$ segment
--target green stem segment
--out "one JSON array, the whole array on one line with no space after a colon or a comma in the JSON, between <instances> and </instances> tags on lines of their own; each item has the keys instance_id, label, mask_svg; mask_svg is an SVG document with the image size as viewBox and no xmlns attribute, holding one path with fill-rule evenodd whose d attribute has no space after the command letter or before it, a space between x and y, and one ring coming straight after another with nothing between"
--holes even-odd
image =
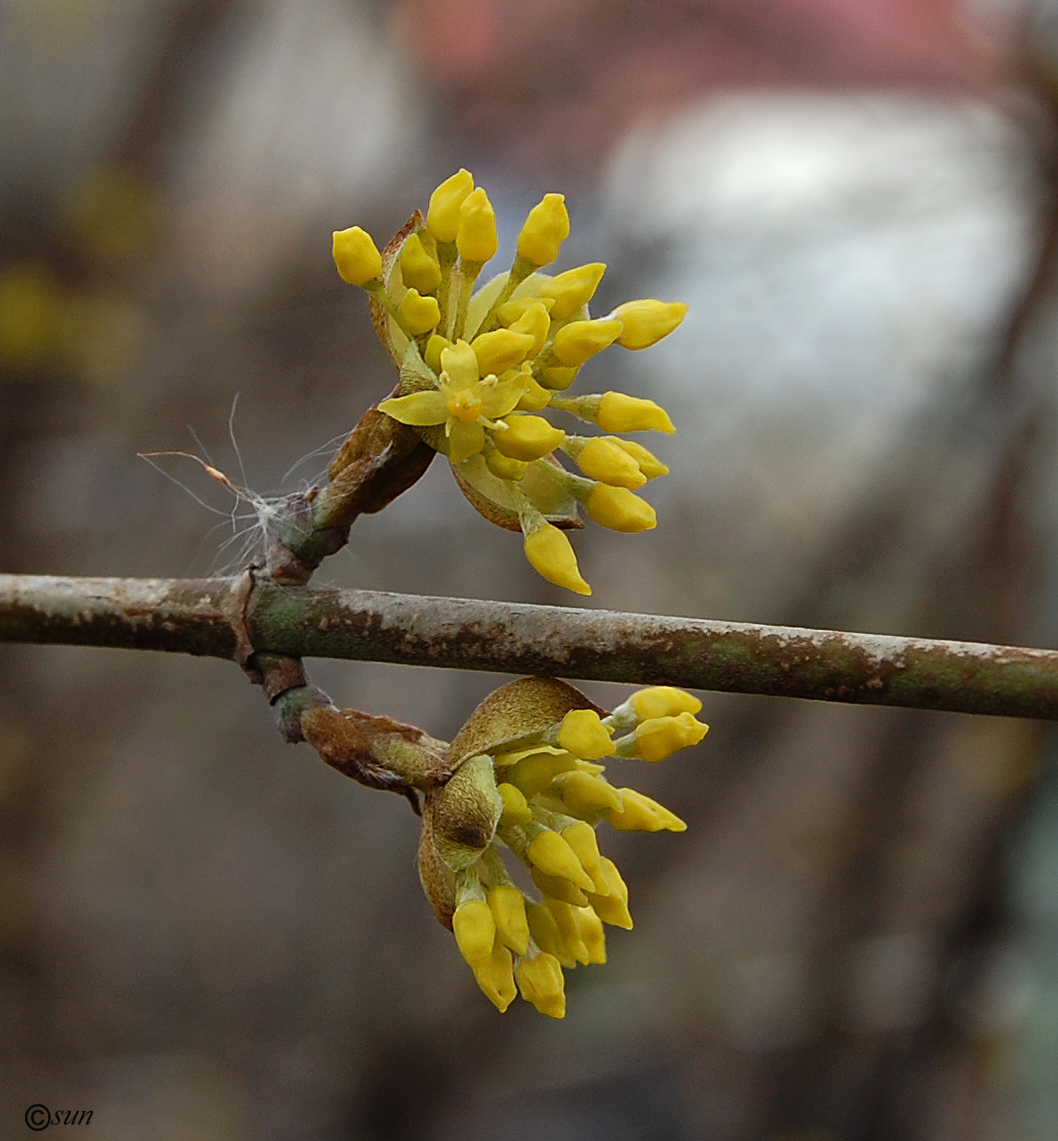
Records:
<instances>
[{"instance_id":1,"label":"green stem segment","mask_svg":"<svg viewBox=\"0 0 1058 1141\"><path fill-rule=\"evenodd\" d=\"M247 629L257 651L304 657L329 657L643 684L665 683L698 689L1058 720L1058 651L757 625L581 609L369 592L284 587L262 578L252 594ZM169 580L103 579L0 575L0 641L87 645L171 651L230 658L237 650L232 611L238 579Z\"/></svg>"}]
</instances>

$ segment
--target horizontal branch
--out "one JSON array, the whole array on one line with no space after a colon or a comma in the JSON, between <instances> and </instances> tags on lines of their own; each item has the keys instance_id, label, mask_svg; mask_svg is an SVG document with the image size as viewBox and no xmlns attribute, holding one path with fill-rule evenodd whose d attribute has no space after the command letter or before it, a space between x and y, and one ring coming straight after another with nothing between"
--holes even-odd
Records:
<instances>
[{"instance_id":1,"label":"horizontal branch","mask_svg":"<svg viewBox=\"0 0 1058 1141\"><path fill-rule=\"evenodd\" d=\"M250 598L247 628L255 649L301 657L327 657L633 683L670 683L688 688L1058 720L1058 651L711 621L571 608L345 590L280 587L265 579L257 584ZM241 599L238 579L164 580L0 575L0 641L72 644L158 650L233 658Z\"/></svg>"}]
</instances>

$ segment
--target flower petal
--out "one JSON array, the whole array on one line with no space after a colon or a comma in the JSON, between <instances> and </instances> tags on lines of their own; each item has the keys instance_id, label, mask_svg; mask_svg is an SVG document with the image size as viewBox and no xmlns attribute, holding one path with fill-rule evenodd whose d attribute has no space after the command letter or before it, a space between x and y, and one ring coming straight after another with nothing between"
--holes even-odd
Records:
<instances>
[{"instance_id":1,"label":"flower petal","mask_svg":"<svg viewBox=\"0 0 1058 1141\"><path fill-rule=\"evenodd\" d=\"M447 403L442 393L437 391L415 393L383 401L378 406L381 411L402 423L415 426L437 425L444 422L448 416Z\"/></svg>"},{"instance_id":2,"label":"flower petal","mask_svg":"<svg viewBox=\"0 0 1058 1141\"><path fill-rule=\"evenodd\" d=\"M495 386L482 384L479 394L482 400L484 415L491 419L498 419L512 412L526 391L531 375L524 372L512 372L507 378L499 381Z\"/></svg>"},{"instance_id":3,"label":"flower petal","mask_svg":"<svg viewBox=\"0 0 1058 1141\"><path fill-rule=\"evenodd\" d=\"M471 388L479 379L477 359L470 345L466 341L460 340L454 346L441 350L440 359L442 368L448 375L447 387L456 390Z\"/></svg>"},{"instance_id":4,"label":"flower petal","mask_svg":"<svg viewBox=\"0 0 1058 1141\"><path fill-rule=\"evenodd\" d=\"M451 426L451 430L449 438L449 458L452 463L459 463L477 454L483 449L485 438L484 428L479 424L454 421Z\"/></svg>"}]
</instances>

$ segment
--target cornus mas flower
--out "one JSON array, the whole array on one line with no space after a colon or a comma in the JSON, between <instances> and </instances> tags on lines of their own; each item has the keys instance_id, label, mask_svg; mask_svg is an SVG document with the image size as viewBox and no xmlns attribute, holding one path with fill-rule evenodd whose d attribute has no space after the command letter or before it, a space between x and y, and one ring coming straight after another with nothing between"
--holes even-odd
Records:
<instances>
[{"instance_id":1,"label":"cornus mas flower","mask_svg":"<svg viewBox=\"0 0 1058 1141\"><path fill-rule=\"evenodd\" d=\"M368 290L376 331L401 373L396 393L378 406L383 413L414 429L428 445L448 458L459 486L473 506L491 522L523 533L526 558L545 579L579 593L590 594L564 531L582 526L579 509L603 526L630 534L655 527L655 511L635 491L668 470L647 448L618 434L651 430L673 433L669 415L652 401L614 392L573 397L564 396L584 362L614 343L632 351L650 347L681 324L687 305L648 298L627 302L603 318L592 319L587 309L606 267L597 262L552 275L542 271L555 260L570 228L562 194L548 194L531 210L519 235L512 267L475 289L482 268L497 250L495 218L486 192L462 169L434 190L425 220L418 211L381 253L365 230L355 226L334 234L333 256L342 279ZM554 424L540 414L553 408L600 428L605 435L580 436ZM580 476L562 465L560 452L580 468Z\"/></svg>"},{"instance_id":2,"label":"cornus mas flower","mask_svg":"<svg viewBox=\"0 0 1058 1141\"><path fill-rule=\"evenodd\" d=\"M565 1015L564 970L606 961L604 924L631 929L627 887L614 864L600 853L594 829L604 821L619 830L683 831L687 825L663 806L630 788L617 788L606 779L603 759L616 756L656 762L702 739L708 727L694 719L702 704L684 691L664 686L641 690L607 715L573 687L554 679L520 679L492 693L475 711L447 750L451 778L426 795L419 859L420 880L438 918L451 931L480 988L502 1013L519 993L540 1012L559 1019ZM526 893L511 879L501 848L522 863L536 890Z\"/></svg>"}]
</instances>

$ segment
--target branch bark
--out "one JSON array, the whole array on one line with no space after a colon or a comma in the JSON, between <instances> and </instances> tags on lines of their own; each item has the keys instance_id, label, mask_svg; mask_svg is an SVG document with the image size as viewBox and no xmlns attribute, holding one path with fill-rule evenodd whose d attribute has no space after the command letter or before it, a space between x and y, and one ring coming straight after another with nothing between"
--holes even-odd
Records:
<instances>
[{"instance_id":1,"label":"branch bark","mask_svg":"<svg viewBox=\"0 0 1058 1141\"><path fill-rule=\"evenodd\" d=\"M1058 651L558 607L360 591L280 586L263 576L252 593L245 624L255 651L301 657L325 657L635 683L667 683L698 689L1058 720ZM240 579L135 579L0 575L0 641L84 645L167 651L235 658Z\"/></svg>"}]
</instances>

